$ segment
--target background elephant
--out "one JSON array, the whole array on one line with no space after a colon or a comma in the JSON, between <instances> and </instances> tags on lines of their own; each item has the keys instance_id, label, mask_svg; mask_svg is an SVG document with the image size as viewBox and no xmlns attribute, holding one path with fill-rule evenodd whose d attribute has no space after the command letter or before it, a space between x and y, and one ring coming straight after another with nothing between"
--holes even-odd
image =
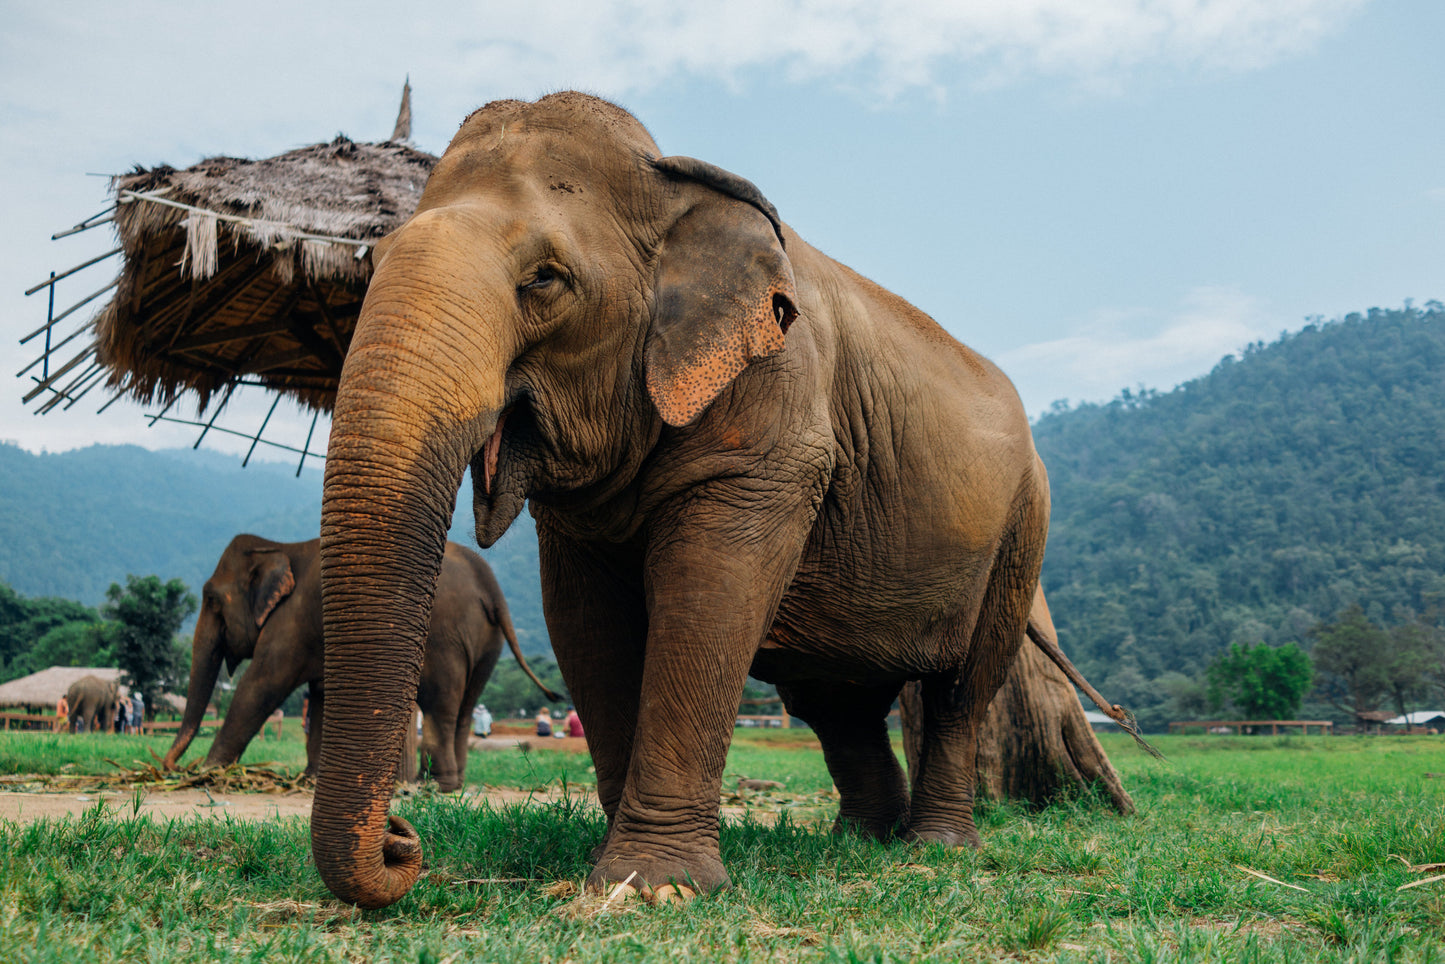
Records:
<instances>
[{"instance_id":1,"label":"background elephant","mask_svg":"<svg viewBox=\"0 0 1445 964\"><path fill-rule=\"evenodd\" d=\"M907 303L824 256L783 225L760 190L740 177L689 157L662 157L641 123L618 107L585 95L562 92L532 104L499 100L468 117L432 173L414 217L372 248L376 266L339 382L326 465L322 533L328 738L322 749L311 827L316 866L334 894L365 907L391 903L413 883L423 860L414 829L386 812L391 776L377 761L394 760L424 648L428 611L457 487L470 464L478 542L493 545L529 501L539 537L544 603L553 648L587 733L608 826L588 884L595 890L626 879L661 894L728 884L717 846L720 781L746 676L775 683L790 712L813 726L840 795L839 827L954 845L979 842L972 815L977 729L1022 640L1048 532L1048 486L1021 402L1002 373ZM904 682L921 680L920 763L906 779L889 741L886 717ZM397 665L386 686L373 667Z\"/></svg>"},{"instance_id":2,"label":"background elephant","mask_svg":"<svg viewBox=\"0 0 1445 964\"><path fill-rule=\"evenodd\" d=\"M74 733L81 729L87 732L109 732L113 729L119 692L119 682L103 680L93 675L86 675L72 683L65 694L69 709L69 732Z\"/></svg>"},{"instance_id":3,"label":"background elephant","mask_svg":"<svg viewBox=\"0 0 1445 964\"><path fill-rule=\"evenodd\" d=\"M228 712L206 758L207 766L223 766L237 761L265 721L300 684L309 684L308 770L315 770L323 737L325 694L318 539L297 543L279 543L252 535L238 535L231 541L203 589L201 609L193 638L192 667L183 722L164 762L174 768L198 731L223 661L233 674L243 659L252 660L237 684ZM419 683L410 694L423 713L422 754L442 790L455 790L464 778L471 712L494 668L505 640L529 677L553 700L559 699L537 680L522 656L504 597L488 564L473 551L447 543ZM400 751L390 758L393 763L408 756Z\"/></svg>"}]
</instances>

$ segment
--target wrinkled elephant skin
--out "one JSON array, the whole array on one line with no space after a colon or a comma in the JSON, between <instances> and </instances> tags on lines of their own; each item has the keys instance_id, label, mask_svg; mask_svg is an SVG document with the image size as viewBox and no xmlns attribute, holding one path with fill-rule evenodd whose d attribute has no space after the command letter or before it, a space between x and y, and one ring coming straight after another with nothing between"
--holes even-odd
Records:
<instances>
[{"instance_id":1,"label":"wrinkled elephant skin","mask_svg":"<svg viewBox=\"0 0 1445 964\"><path fill-rule=\"evenodd\" d=\"M319 540L283 544L252 535L237 535L228 545L203 589L203 602L193 639L192 667L184 719L164 764L173 768L185 753L200 726L223 662L233 674L242 660L251 660L237 685L228 712L206 758L208 767L236 763L266 720L299 685L309 684L311 726L307 737L308 770L315 770L324 731L324 650L322 633ZM410 692L423 714L422 752L441 790L457 790L464 776L472 711L499 657L504 639L528 675L502 591L486 562L473 551L447 543L418 684ZM409 772L403 759L402 778Z\"/></svg>"},{"instance_id":2,"label":"wrinkled elephant skin","mask_svg":"<svg viewBox=\"0 0 1445 964\"><path fill-rule=\"evenodd\" d=\"M408 687L420 669L434 583L458 485L471 464L478 541L493 545L529 500L539 533L545 609L554 650L587 732L608 827L588 885L597 890L624 879L651 889L675 883L705 892L729 883L718 853L719 783L746 675L775 682L791 712L813 726L840 794L839 827L950 844L977 843L972 816L976 730L1022 639L1047 535L1048 487L1020 401L1006 377L915 308L808 246L749 181L693 158L662 157L642 125L615 105L565 92L531 103L496 101L467 119L433 172L415 216L374 247L375 270L339 383L327 461L321 530L328 718L311 827L316 866L335 894L360 906L385 906L407 891L421 862L414 833L387 815L388 780L376 762L394 756L405 720ZM886 716L904 681L922 680L924 711L921 763L906 782L888 740Z\"/></svg>"}]
</instances>

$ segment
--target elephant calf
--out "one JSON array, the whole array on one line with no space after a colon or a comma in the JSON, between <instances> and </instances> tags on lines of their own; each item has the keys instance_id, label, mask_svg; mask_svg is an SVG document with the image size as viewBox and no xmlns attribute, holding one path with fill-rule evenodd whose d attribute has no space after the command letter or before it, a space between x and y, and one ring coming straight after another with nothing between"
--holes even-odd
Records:
<instances>
[{"instance_id":1,"label":"elephant calf","mask_svg":"<svg viewBox=\"0 0 1445 964\"><path fill-rule=\"evenodd\" d=\"M238 684L229 709L205 761L208 766L225 766L238 760L267 717L302 683L309 684L308 772L314 773L319 762L324 718L323 657L319 540L283 544L244 533L232 539L203 589L202 605L193 640L192 668L183 723L164 761L168 768L175 766L197 733L223 661L233 674L244 658L252 662ZM461 787L468 746L470 715L498 659L504 638L524 671L551 700L559 699L538 680L523 659L504 596L489 566L478 554L451 542L447 544L415 699L423 714L422 750L442 791ZM377 665L377 674L393 672L387 665Z\"/></svg>"}]
</instances>

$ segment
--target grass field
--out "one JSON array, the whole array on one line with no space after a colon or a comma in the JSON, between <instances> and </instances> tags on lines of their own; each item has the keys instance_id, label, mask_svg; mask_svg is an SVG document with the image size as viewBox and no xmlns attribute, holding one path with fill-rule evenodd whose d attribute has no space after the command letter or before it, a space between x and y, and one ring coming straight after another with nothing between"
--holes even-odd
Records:
<instances>
[{"instance_id":1,"label":"grass field","mask_svg":"<svg viewBox=\"0 0 1445 964\"><path fill-rule=\"evenodd\" d=\"M1445 737L1160 737L1169 766L1149 760L1122 738L1104 739L1141 812L1123 820L1087 798L1030 814L1006 805L981 809L982 851L969 852L869 843L826 832L830 782L806 731L739 731L724 787L740 776L782 780L786 790L753 796L759 814L726 823L721 845L735 888L685 905L581 914L572 899L601 830L600 814L577 800L495 810L423 794L395 805L422 832L429 871L405 899L384 911L357 912L332 900L310 864L306 821L157 820L93 808L82 819L0 825L0 960L31 961L366 961L956 961L1445 961L1445 883L1428 864L1445 861L1445 775ZM149 739L2 734L0 772L104 770L104 759L147 759ZM528 788L589 783L588 759L539 744L533 751L472 754L469 782ZM253 744L246 761L300 768L300 743L286 740Z\"/></svg>"}]
</instances>

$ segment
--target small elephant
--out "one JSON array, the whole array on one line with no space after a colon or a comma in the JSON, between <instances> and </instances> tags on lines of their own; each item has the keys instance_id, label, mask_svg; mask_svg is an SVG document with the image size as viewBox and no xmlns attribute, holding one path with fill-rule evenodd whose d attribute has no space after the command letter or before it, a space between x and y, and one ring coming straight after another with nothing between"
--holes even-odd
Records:
<instances>
[{"instance_id":1,"label":"small elephant","mask_svg":"<svg viewBox=\"0 0 1445 964\"><path fill-rule=\"evenodd\" d=\"M93 675L87 675L75 681L67 690L66 699L69 709L69 732L110 732L113 728L119 691L119 682L103 680Z\"/></svg>"},{"instance_id":2,"label":"small elephant","mask_svg":"<svg viewBox=\"0 0 1445 964\"><path fill-rule=\"evenodd\" d=\"M244 658L252 661L237 685L230 707L204 763L220 767L237 761L270 714L302 683L309 684L308 772L314 774L320 761L325 703L319 540L281 544L251 534L233 537L203 589L202 605L193 639L192 665L184 720L163 763L174 768L197 733L223 661L233 673ZM551 700L559 699L536 678L521 653L505 599L488 564L474 552L453 543L447 544L418 683L410 689L423 715L422 751L441 790L450 791L461 786L465 770L471 713L498 659L504 639L528 676ZM390 671L382 663L368 667L372 676Z\"/></svg>"},{"instance_id":3,"label":"small elephant","mask_svg":"<svg viewBox=\"0 0 1445 964\"><path fill-rule=\"evenodd\" d=\"M526 506L536 519L545 614L554 650L588 737L607 826L587 886L599 891L625 881L658 894L728 885L718 846L720 782L746 677L774 682L790 713L813 726L841 799L838 826L876 837L978 846L973 814L977 732L1023 638L1048 536L1049 488L1022 403L1004 373L910 304L809 246L750 181L695 158L663 155L640 121L613 104L573 91L531 102L495 101L469 116L435 167L413 217L370 249L375 267L337 387L322 506L327 695L342 731L318 777L310 831L317 870L337 897L367 907L385 906L405 894L424 864L415 829L387 812L390 776L380 764L396 755L411 697L402 682L423 660L427 615L457 488L470 466L477 541L492 546ZM920 765L904 776L885 720L904 683L921 681ZM398 664L390 690L379 688L372 666ZM919 251L920 270L949 272Z\"/></svg>"}]
</instances>

